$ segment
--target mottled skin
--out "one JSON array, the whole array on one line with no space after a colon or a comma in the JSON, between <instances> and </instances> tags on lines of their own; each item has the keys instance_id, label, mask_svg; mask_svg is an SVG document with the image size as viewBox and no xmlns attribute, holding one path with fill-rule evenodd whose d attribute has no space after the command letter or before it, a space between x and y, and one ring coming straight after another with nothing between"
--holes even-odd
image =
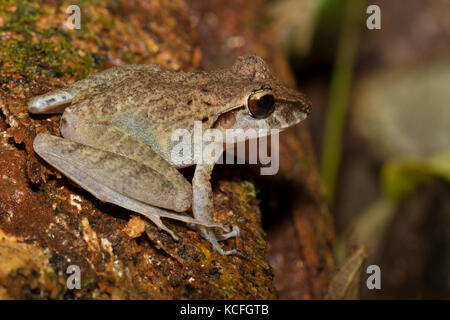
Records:
<instances>
[{"instance_id":1,"label":"mottled skin","mask_svg":"<svg viewBox=\"0 0 450 320\"><path fill-rule=\"evenodd\" d=\"M171 151L174 144L171 140L172 132L177 129L187 129L192 134L195 120L203 123L202 129L215 128L220 130L257 128L268 129L284 129L298 123L310 113L310 105L304 95L285 86L271 74L265 62L257 56L252 55L239 58L230 69L193 73L162 71L157 65L129 65L112 68L89 77L66 87L29 100L29 111L35 113L51 113L64 111L61 121L61 132L64 139L45 134L37 135L34 142L35 152L71 179L103 201L113 203L146 216L161 228L177 238L161 221L160 216L196 224L201 234L212 243L213 247L222 254L234 254L236 250L224 251L217 241L238 235L238 230L213 222L213 205L210 178L214 163L197 163L192 185L175 169L184 166L171 160ZM256 91L267 88L272 90L275 101L275 110L266 119L256 119L249 114L246 105L250 95ZM173 213L187 211L191 207L195 218ZM222 228L227 234L215 234L212 227Z\"/></svg>"}]
</instances>

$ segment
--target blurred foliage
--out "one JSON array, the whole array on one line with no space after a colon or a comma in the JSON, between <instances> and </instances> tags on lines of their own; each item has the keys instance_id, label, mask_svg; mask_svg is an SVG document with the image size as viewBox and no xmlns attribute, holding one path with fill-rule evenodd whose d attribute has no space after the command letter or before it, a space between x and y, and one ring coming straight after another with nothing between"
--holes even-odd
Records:
<instances>
[{"instance_id":1,"label":"blurred foliage","mask_svg":"<svg viewBox=\"0 0 450 320\"><path fill-rule=\"evenodd\" d=\"M337 177L341 158L343 129L345 124L351 86L353 70L358 49L361 29L362 15L365 0L355 0L350 2L346 2L345 17L340 32L331 83L329 103L325 121L325 126L322 149L321 171L327 194L328 203L333 204Z\"/></svg>"},{"instance_id":2,"label":"blurred foliage","mask_svg":"<svg viewBox=\"0 0 450 320\"><path fill-rule=\"evenodd\" d=\"M285 32L292 43L285 45L298 81L313 101L313 110L309 123L317 149L321 151L321 172L330 205L334 210L338 235L335 248L338 264L345 266L345 261L356 247L364 244L373 263L381 264L392 261L392 269L383 271L385 279L392 277L391 296L403 297L394 291L403 274L415 274L404 283L411 280L419 282L421 277L432 287L427 271L439 269L450 255L446 249L449 243L445 219L439 216L440 205L443 217L448 210L442 203L448 198L450 175L450 132L448 108L450 75L448 36L450 17L447 0L411 0L405 12L402 1L326 0L316 1L313 11L310 0L300 0L281 18L285 24L286 17L293 16L295 9L304 8L299 19L308 13L315 16L304 21L302 34L300 22L292 22L294 31ZM366 9L369 4L377 4L381 10L381 30L368 30L365 25ZM351 277L342 276L334 284L341 293ZM384 256L386 246L398 246L392 256ZM403 296L409 296L408 289L421 286L416 283L407 283ZM390 236L399 234L397 244L385 243ZM404 263L415 260L419 263L416 268ZM447 286L446 277L437 277L438 281ZM410 222L394 225L398 219ZM420 294L427 296L422 286ZM305 38L312 42L305 46ZM294 0L282 0L288 4Z\"/></svg>"},{"instance_id":3,"label":"blurred foliage","mask_svg":"<svg viewBox=\"0 0 450 320\"><path fill-rule=\"evenodd\" d=\"M366 251L364 247L360 247L352 253L331 280L328 290L327 299L334 300L346 300L357 299L359 296L359 290L361 279L362 271L367 255Z\"/></svg>"},{"instance_id":4,"label":"blurred foliage","mask_svg":"<svg viewBox=\"0 0 450 320\"><path fill-rule=\"evenodd\" d=\"M404 160L388 161L384 166L382 172L382 183L384 191L387 197L396 203L401 200L415 189L420 184L435 178L439 178L450 183L450 151L447 151L424 160L411 160L413 159Z\"/></svg>"},{"instance_id":5,"label":"blurred foliage","mask_svg":"<svg viewBox=\"0 0 450 320\"><path fill-rule=\"evenodd\" d=\"M355 86L353 98L354 105L351 119L352 129L367 142L370 147L370 153L381 160L402 159L409 158L413 159L426 158L450 149L450 109L448 103L450 99L450 59L446 58L427 60L413 67L404 67L400 66L383 69L378 69L368 74L360 75Z\"/></svg>"},{"instance_id":6,"label":"blurred foliage","mask_svg":"<svg viewBox=\"0 0 450 320\"><path fill-rule=\"evenodd\" d=\"M287 39L290 43L286 45L292 67L300 78L306 75L315 73L319 69L332 68L332 63L334 59L339 37L339 33L345 17L346 1L338 0L313 0L319 3L317 8L309 13L314 15L314 19L311 19L313 24L311 33L313 33L311 36L305 35L305 27L297 32L292 31L293 36ZM298 49L306 46L298 44L298 42L303 43L304 38L310 38L309 51L299 51ZM294 35L303 38L301 40L293 38Z\"/></svg>"}]
</instances>

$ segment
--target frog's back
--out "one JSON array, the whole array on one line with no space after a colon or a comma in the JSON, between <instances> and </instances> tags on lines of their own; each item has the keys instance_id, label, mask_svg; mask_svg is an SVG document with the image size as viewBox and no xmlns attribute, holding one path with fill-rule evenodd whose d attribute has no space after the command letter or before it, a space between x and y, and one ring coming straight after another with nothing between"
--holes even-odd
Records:
<instances>
[{"instance_id":1,"label":"frog's back","mask_svg":"<svg viewBox=\"0 0 450 320\"><path fill-rule=\"evenodd\" d=\"M209 95L204 92L202 83L209 83L208 73L174 72L135 72L131 75L105 84L101 84L80 92L65 111L62 120L62 134L70 139L83 141L77 136L81 126L87 133L90 127L97 125L108 127L112 126L132 135L152 147L165 158L169 157L171 132L178 128L191 129L193 125L193 119L186 116L194 113L195 118L199 120L216 113L212 102L208 102ZM199 99L203 101L204 108L193 110Z\"/></svg>"},{"instance_id":2,"label":"frog's back","mask_svg":"<svg viewBox=\"0 0 450 320\"><path fill-rule=\"evenodd\" d=\"M192 102L195 98L199 79L205 76L197 73L179 72L139 72L106 84L102 84L81 92L74 99L70 107L73 112L88 120L112 123L116 120L125 117L136 118L142 121L146 121L150 126L169 121L171 117L175 123L191 106Z\"/></svg>"}]
</instances>

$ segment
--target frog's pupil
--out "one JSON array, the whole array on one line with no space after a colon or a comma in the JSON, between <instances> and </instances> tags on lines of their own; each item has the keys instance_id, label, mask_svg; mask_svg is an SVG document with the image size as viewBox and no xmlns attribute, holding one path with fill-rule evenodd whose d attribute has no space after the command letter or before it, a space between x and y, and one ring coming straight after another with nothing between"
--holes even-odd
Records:
<instances>
[{"instance_id":1,"label":"frog's pupil","mask_svg":"<svg viewBox=\"0 0 450 320\"><path fill-rule=\"evenodd\" d=\"M268 94L263 96L258 100L258 106L268 112L270 111L274 104L274 99L273 95Z\"/></svg>"},{"instance_id":2,"label":"frog's pupil","mask_svg":"<svg viewBox=\"0 0 450 320\"><path fill-rule=\"evenodd\" d=\"M257 97L250 98L249 103L249 109L253 117L261 119L261 118L265 118L270 115L274 108L274 96L271 94L266 94L266 95L256 98Z\"/></svg>"}]
</instances>

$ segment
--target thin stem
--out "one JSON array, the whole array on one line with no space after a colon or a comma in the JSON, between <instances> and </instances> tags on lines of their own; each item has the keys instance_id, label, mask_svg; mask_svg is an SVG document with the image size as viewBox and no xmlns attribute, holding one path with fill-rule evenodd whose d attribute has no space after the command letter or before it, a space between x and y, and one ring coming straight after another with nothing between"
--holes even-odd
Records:
<instances>
[{"instance_id":1,"label":"thin stem","mask_svg":"<svg viewBox=\"0 0 450 320\"><path fill-rule=\"evenodd\" d=\"M321 164L321 173L327 192L327 199L330 205L333 205L337 176L341 158L342 146L342 139L346 116L353 71L358 48L361 28L361 20L364 15L364 8L365 0L353 0L347 1L343 23L340 32L337 51L331 82L329 105L326 117L323 144Z\"/></svg>"}]
</instances>

